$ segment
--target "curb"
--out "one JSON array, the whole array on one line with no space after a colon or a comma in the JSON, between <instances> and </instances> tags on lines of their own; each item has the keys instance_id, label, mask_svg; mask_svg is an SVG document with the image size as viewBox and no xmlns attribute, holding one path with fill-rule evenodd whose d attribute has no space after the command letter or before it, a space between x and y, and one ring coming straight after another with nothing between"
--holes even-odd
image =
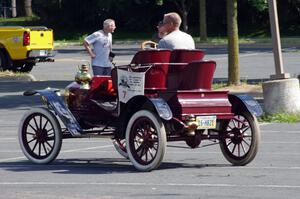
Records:
<instances>
[{"instance_id":1,"label":"curb","mask_svg":"<svg viewBox=\"0 0 300 199\"><path fill-rule=\"evenodd\" d=\"M31 74L25 74L27 75L17 76L6 76L0 77L0 82L17 82L15 81L20 82L28 82L37 81L35 77Z\"/></svg>"}]
</instances>

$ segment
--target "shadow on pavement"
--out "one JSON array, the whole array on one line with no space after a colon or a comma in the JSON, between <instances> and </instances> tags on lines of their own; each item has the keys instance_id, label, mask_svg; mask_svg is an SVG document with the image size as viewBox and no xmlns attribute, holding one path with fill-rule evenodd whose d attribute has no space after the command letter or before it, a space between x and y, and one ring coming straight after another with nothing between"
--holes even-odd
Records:
<instances>
[{"instance_id":1,"label":"shadow on pavement","mask_svg":"<svg viewBox=\"0 0 300 199\"><path fill-rule=\"evenodd\" d=\"M35 82L1 82L0 93L0 109L5 109L23 107L28 107L35 106L41 104L40 96L31 96L27 97L23 96L23 92L27 90L33 90L44 89L48 87L62 89L63 89L72 81L45 81L37 82L39 81Z\"/></svg>"},{"instance_id":2,"label":"shadow on pavement","mask_svg":"<svg viewBox=\"0 0 300 199\"><path fill-rule=\"evenodd\" d=\"M57 160L51 164L43 165L34 164L28 161L27 161L0 163L0 167L9 171L15 172L38 171L52 171L53 173L64 174L96 174L119 173L142 173L135 169L128 159L120 158L98 158L96 159L61 159ZM161 170L181 168L196 168L198 169L210 167L215 167L219 168L226 167L231 167L231 164L195 164L185 163L167 162L163 162L160 167L155 170Z\"/></svg>"}]
</instances>

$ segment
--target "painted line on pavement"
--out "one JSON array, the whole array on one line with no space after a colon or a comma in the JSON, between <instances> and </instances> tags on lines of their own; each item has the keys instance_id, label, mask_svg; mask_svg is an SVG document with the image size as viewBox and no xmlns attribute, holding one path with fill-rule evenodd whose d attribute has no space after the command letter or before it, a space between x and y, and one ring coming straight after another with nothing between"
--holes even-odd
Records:
<instances>
[{"instance_id":1,"label":"painted line on pavement","mask_svg":"<svg viewBox=\"0 0 300 199\"><path fill-rule=\"evenodd\" d=\"M113 147L113 145L107 145L103 146L94 147L82 148L78 149L66 150L59 152L61 153L65 153L76 152L86 150L95 149L104 148ZM26 157L24 156L18 156L20 157L16 157L10 158L0 159L0 163L3 162L12 161L10 160L15 160L26 159Z\"/></svg>"},{"instance_id":2,"label":"painted line on pavement","mask_svg":"<svg viewBox=\"0 0 300 199\"><path fill-rule=\"evenodd\" d=\"M250 184L249 185L245 184L209 184L177 183L146 183L140 182L142 183L120 182L107 182L103 183L99 182L0 182L0 185L33 185L37 186L42 185L65 185L69 186L78 185L93 185L100 186L98 185L107 186L132 186L161 187L161 186L168 187L218 187L223 188L221 187L244 188L256 188L287 189L285 188L294 189L300 189L300 185L268 184L258 184L254 185Z\"/></svg>"},{"instance_id":3,"label":"painted line on pavement","mask_svg":"<svg viewBox=\"0 0 300 199\"><path fill-rule=\"evenodd\" d=\"M252 54L240 55L239 54L239 58L245 57L256 56L262 53L250 53ZM228 56L224 56L226 57L214 58L213 60L217 61L220 60L224 60L228 59Z\"/></svg>"}]
</instances>

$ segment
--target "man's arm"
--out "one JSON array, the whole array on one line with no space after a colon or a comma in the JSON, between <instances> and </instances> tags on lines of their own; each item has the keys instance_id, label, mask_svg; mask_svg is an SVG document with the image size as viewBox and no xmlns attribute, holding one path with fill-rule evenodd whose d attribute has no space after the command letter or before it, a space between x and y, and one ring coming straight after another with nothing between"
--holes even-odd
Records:
<instances>
[{"instance_id":1,"label":"man's arm","mask_svg":"<svg viewBox=\"0 0 300 199\"><path fill-rule=\"evenodd\" d=\"M91 57L91 58L95 58L96 56L92 50L88 42L84 40L83 45L88 52Z\"/></svg>"}]
</instances>

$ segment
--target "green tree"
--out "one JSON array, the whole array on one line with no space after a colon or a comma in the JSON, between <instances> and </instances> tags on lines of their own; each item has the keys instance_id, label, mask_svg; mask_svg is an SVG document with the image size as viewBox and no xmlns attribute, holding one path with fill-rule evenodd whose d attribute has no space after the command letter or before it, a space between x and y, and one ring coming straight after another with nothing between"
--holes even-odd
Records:
<instances>
[{"instance_id":1,"label":"green tree","mask_svg":"<svg viewBox=\"0 0 300 199\"><path fill-rule=\"evenodd\" d=\"M182 18L182 21L183 31L187 32L188 30L188 18L187 18L191 7L194 1L192 0L167 0L175 4L176 7L178 11ZM163 5L164 1L165 0L156 0L156 3L159 5Z\"/></svg>"}]
</instances>

